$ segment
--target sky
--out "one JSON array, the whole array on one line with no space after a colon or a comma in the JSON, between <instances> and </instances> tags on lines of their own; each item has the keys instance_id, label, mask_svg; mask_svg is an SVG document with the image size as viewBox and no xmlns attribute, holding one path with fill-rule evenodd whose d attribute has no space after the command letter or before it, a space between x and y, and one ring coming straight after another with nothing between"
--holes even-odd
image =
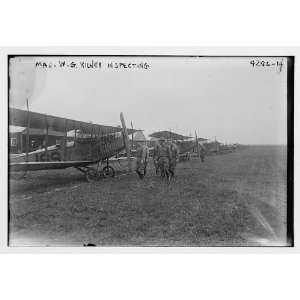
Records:
<instances>
[{"instance_id":1,"label":"sky","mask_svg":"<svg viewBox=\"0 0 300 300\"><path fill-rule=\"evenodd\" d=\"M198 137L212 139L216 136L219 141L226 143L259 144L286 144L286 132L287 62L285 58L217 57L105 57L18 57L10 59L10 106L26 109L26 98L32 111L94 123L115 126L120 125L119 114L123 112L129 128L132 120L134 128L143 129L146 135L159 130L169 130L186 135L193 135L197 133ZM270 66L261 66L261 60L269 62ZM86 63L94 63L94 68L87 68ZM281 70L276 64L282 61L283 65ZM251 64L252 60L259 62L259 66ZM107 67L112 62L114 67ZM64 61L64 65L59 64Z\"/></svg>"}]
</instances>

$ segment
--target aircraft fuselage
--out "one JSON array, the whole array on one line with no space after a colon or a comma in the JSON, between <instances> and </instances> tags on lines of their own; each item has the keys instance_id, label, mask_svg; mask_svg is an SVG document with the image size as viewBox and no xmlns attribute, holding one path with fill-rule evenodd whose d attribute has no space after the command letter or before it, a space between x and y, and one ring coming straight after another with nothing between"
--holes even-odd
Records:
<instances>
[{"instance_id":1,"label":"aircraft fuselage","mask_svg":"<svg viewBox=\"0 0 300 300\"><path fill-rule=\"evenodd\" d=\"M26 162L24 161L33 162L39 162L62 161L76 161L80 160L89 161L99 161L104 160L115 155L119 152L125 149L124 140L122 134L119 132L100 137L90 138L79 138L74 141L68 142L65 144L65 148L63 145L54 145L31 152L27 155L24 153L18 155L14 155L10 157L10 162L13 163Z\"/></svg>"}]
</instances>

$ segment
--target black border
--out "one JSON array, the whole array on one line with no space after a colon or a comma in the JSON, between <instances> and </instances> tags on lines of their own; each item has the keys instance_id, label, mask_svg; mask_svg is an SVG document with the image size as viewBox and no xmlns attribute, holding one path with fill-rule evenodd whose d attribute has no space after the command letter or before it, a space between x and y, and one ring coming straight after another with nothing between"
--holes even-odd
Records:
<instances>
[{"instance_id":1,"label":"black border","mask_svg":"<svg viewBox=\"0 0 300 300\"><path fill-rule=\"evenodd\" d=\"M292 247L294 247L294 75L295 57L287 57L287 243Z\"/></svg>"},{"instance_id":2,"label":"black border","mask_svg":"<svg viewBox=\"0 0 300 300\"><path fill-rule=\"evenodd\" d=\"M143 55L135 54L118 54L120 55L98 54L39 54L7 54L7 80L8 88L7 92L8 108L8 126L7 128L9 137L9 92L10 88L9 65L10 59L16 57L140 57L144 58L149 57L158 57L171 58L175 57L182 58L200 58L204 57L211 58L251 58L274 57L287 58L287 221L287 245L283 246L208 246L192 246L192 248L213 248L217 247L232 248L279 248L294 247L294 85L295 63L295 56L271 55L193 55L165 55L157 54L153 55L141 54ZM9 235L10 213L9 200L10 196L9 179L9 162L8 164L7 168L8 204L8 220L7 245L9 248ZM155 246L155 248L168 247L173 247L171 246ZM121 248L129 246L116 246ZM9 157L9 146L8 148L8 159ZM144 247L153 247L151 246L141 246ZM182 248L187 246L178 246Z\"/></svg>"}]
</instances>

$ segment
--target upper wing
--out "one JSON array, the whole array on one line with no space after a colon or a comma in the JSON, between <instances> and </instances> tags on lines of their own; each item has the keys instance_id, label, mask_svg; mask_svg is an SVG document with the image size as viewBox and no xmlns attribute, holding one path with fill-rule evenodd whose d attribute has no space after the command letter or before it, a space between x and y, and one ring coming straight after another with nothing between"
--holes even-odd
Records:
<instances>
[{"instance_id":1,"label":"upper wing","mask_svg":"<svg viewBox=\"0 0 300 300\"><path fill-rule=\"evenodd\" d=\"M50 161L48 162L31 162L11 163L9 166L9 170L13 172L30 171L46 170L53 169L63 169L71 167L75 167L86 166L95 163L94 161Z\"/></svg>"},{"instance_id":2,"label":"upper wing","mask_svg":"<svg viewBox=\"0 0 300 300\"><path fill-rule=\"evenodd\" d=\"M79 130L84 133L91 133L94 135L104 135L122 131L121 127L108 126L104 125L95 124L73 120L34 112L30 111L23 110L15 108L9 108L9 125L11 125L23 127L27 127L29 122L29 128L43 129L47 128L50 130L61 132L66 132L74 130ZM134 129L128 129L128 133L131 134L137 131Z\"/></svg>"},{"instance_id":3,"label":"upper wing","mask_svg":"<svg viewBox=\"0 0 300 300\"><path fill-rule=\"evenodd\" d=\"M161 138L177 140L183 140L191 138L192 137L186 136L185 136L169 131L157 131L159 132L155 132L149 135L151 137L157 138Z\"/></svg>"}]
</instances>

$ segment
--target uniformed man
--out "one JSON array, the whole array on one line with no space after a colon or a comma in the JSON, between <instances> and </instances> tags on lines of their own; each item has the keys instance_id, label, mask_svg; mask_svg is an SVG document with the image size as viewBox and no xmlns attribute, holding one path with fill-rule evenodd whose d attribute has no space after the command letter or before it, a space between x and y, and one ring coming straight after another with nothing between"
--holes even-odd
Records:
<instances>
[{"instance_id":1,"label":"uniformed man","mask_svg":"<svg viewBox=\"0 0 300 300\"><path fill-rule=\"evenodd\" d=\"M179 149L175 142L174 143L171 139L169 142L170 152L169 167L169 171L172 177L174 177L175 173L176 166L179 159Z\"/></svg>"},{"instance_id":2,"label":"uniformed man","mask_svg":"<svg viewBox=\"0 0 300 300\"><path fill-rule=\"evenodd\" d=\"M155 158L157 161L157 165L160 172L161 177L165 177L165 175L169 181L170 175L169 168L170 154L170 150L169 146L166 142L165 138L160 138L156 147L155 154Z\"/></svg>"},{"instance_id":3,"label":"uniformed man","mask_svg":"<svg viewBox=\"0 0 300 300\"><path fill-rule=\"evenodd\" d=\"M138 175L140 179L142 179L146 176L147 168L147 162L149 155L149 149L145 143L144 145L144 142L139 141L137 146L136 159L137 157L136 164L136 172Z\"/></svg>"},{"instance_id":4,"label":"uniformed man","mask_svg":"<svg viewBox=\"0 0 300 300\"><path fill-rule=\"evenodd\" d=\"M153 162L155 169L156 175L160 174L159 173L158 158L159 150L159 146L158 142L157 142L154 147L153 154Z\"/></svg>"},{"instance_id":5,"label":"uniformed man","mask_svg":"<svg viewBox=\"0 0 300 300\"><path fill-rule=\"evenodd\" d=\"M203 144L199 144L199 148L201 161L203 163L205 158L206 150L205 146Z\"/></svg>"}]
</instances>

